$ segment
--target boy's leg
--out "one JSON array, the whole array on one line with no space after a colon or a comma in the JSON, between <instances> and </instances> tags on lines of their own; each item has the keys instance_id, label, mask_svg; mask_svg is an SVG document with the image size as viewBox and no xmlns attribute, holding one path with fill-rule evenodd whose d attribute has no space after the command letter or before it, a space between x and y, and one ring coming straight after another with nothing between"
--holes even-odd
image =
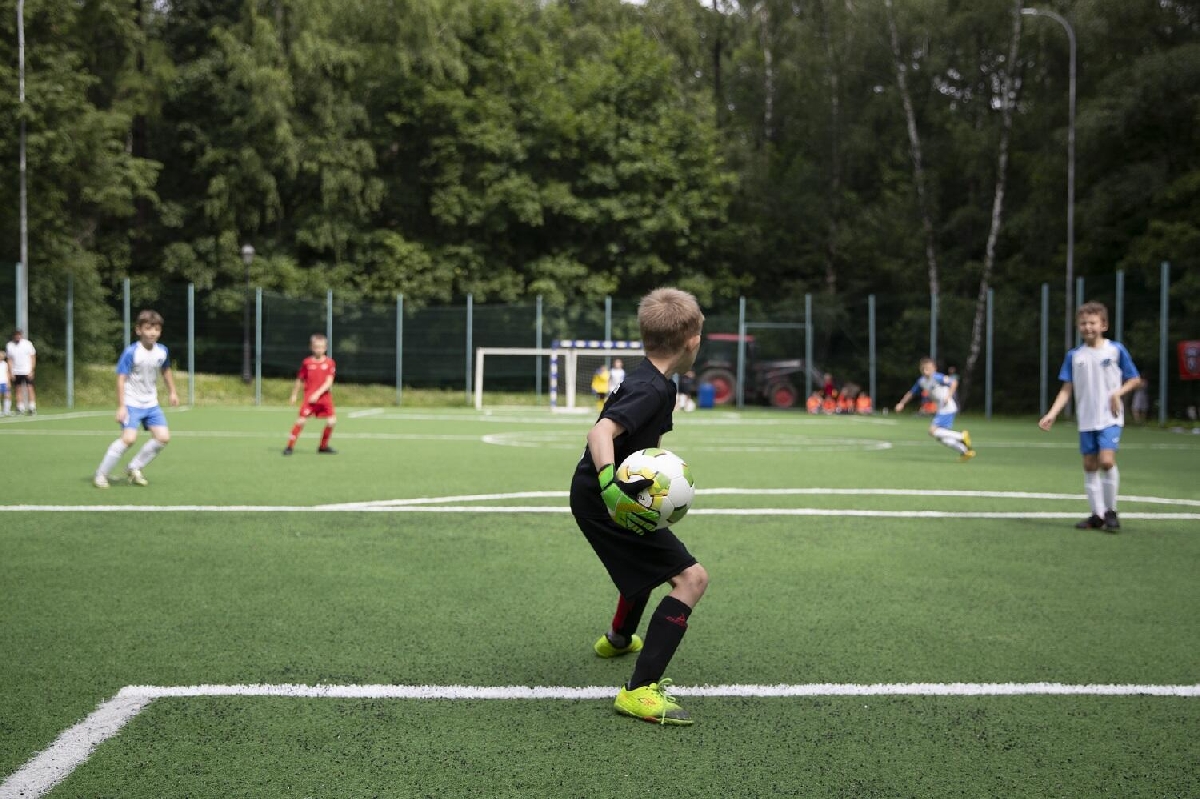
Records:
<instances>
[{"instance_id":1,"label":"boy's leg","mask_svg":"<svg viewBox=\"0 0 1200 799\"><path fill-rule=\"evenodd\" d=\"M644 647L637 661L628 685L631 690L660 681L688 628L688 621L694 607L707 588L708 576L704 568L697 563L691 566L672 579L673 591L663 598L652 615L648 628Z\"/></svg>"},{"instance_id":2,"label":"boy's leg","mask_svg":"<svg viewBox=\"0 0 1200 799\"><path fill-rule=\"evenodd\" d=\"M127 428L122 431L122 435L111 443L95 473L96 485L104 484L103 488L107 486L107 478L109 474L115 467L127 449L133 444L136 439L137 432L136 428Z\"/></svg>"},{"instance_id":3,"label":"boy's leg","mask_svg":"<svg viewBox=\"0 0 1200 799\"><path fill-rule=\"evenodd\" d=\"M28 412L32 415L36 414L36 394L34 384L32 378L26 385L27 398L28 396L27 406Z\"/></svg>"},{"instance_id":4,"label":"boy's leg","mask_svg":"<svg viewBox=\"0 0 1200 799\"><path fill-rule=\"evenodd\" d=\"M964 444L962 434L945 427L935 425L930 427L930 434L943 445L963 455L969 448Z\"/></svg>"},{"instance_id":5,"label":"boy's leg","mask_svg":"<svg viewBox=\"0 0 1200 799\"><path fill-rule=\"evenodd\" d=\"M2 398L2 409L0 409L0 413L6 416L10 414L11 408L11 399L6 385L0 392L0 398Z\"/></svg>"},{"instance_id":6,"label":"boy's leg","mask_svg":"<svg viewBox=\"0 0 1200 799\"><path fill-rule=\"evenodd\" d=\"M598 656L609 658L641 651L644 642L636 634L649 599L649 593L632 599L619 595L618 604L609 631L597 640L593 648Z\"/></svg>"},{"instance_id":7,"label":"boy's leg","mask_svg":"<svg viewBox=\"0 0 1200 799\"><path fill-rule=\"evenodd\" d=\"M290 433L284 452L284 454L291 454L297 440L306 423L306 417L303 412L298 417Z\"/></svg>"},{"instance_id":8,"label":"boy's leg","mask_svg":"<svg viewBox=\"0 0 1200 799\"><path fill-rule=\"evenodd\" d=\"M128 469L131 472L139 471L147 466L161 451L169 442L169 430L162 426L156 426L149 428L152 436L130 462Z\"/></svg>"},{"instance_id":9,"label":"boy's leg","mask_svg":"<svg viewBox=\"0 0 1200 799\"><path fill-rule=\"evenodd\" d=\"M336 418L331 418L326 422L319 445L319 451L327 452L331 450L329 443L336 422Z\"/></svg>"}]
</instances>

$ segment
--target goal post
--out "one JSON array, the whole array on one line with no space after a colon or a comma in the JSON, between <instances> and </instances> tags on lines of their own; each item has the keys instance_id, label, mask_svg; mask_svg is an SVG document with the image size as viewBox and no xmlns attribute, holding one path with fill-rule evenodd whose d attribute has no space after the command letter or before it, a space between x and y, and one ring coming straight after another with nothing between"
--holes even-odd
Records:
<instances>
[{"instance_id":1,"label":"goal post","mask_svg":"<svg viewBox=\"0 0 1200 799\"><path fill-rule=\"evenodd\" d=\"M567 340L553 340L551 347L480 347L475 350L474 399L475 410L482 410L484 406L484 391L489 373L489 364L494 364L497 358L518 357L548 360L549 385L548 390L549 408L558 411L590 410L590 402L580 408L577 400L580 393L590 399L592 375L601 364L609 368L614 359L621 358L628 373L645 354L639 341ZM535 378L532 369L528 376L531 386ZM498 381L493 377L492 386Z\"/></svg>"}]
</instances>

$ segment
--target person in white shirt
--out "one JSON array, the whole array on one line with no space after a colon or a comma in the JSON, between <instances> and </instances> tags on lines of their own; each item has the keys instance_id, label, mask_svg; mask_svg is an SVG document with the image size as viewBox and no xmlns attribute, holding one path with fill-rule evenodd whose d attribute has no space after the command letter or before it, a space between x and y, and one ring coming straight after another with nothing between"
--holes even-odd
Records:
<instances>
[{"instance_id":1,"label":"person in white shirt","mask_svg":"<svg viewBox=\"0 0 1200 799\"><path fill-rule=\"evenodd\" d=\"M1124 422L1124 397L1142 385L1140 375L1125 347L1104 337L1109 325L1106 306L1097 302L1089 302L1079 307L1076 315L1077 325L1083 344L1067 352L1059 377L1063 384L1047 414L1039 422L1040 429L1048 431L1074 392L1086 492L1092 512L1088 518L1075 525L1079 529L1103 529L1112 533L1120 529L1117 507L1119 475L1115 459Z\"/></svg>"},{"instance_id":2,"label":"person in white shirt","mask_svg":"<svg viewBox=\"0 0 1200 799\"><path fill-rule=\"evenodd\" d=\"M920 362L920 376L911 388L895 406L895 412L901 412L909 400L925 391L929 398L936 403L936 409L928 433L945 446L959 453L961 461L967 461L975 457L976 452L972 447L969 431L965 430L959 432L952 429L958 408L954 397L958 382L954 375L947 376L937 371L933 359L925 356Z\"/></svg>"},{"instance_id":3,"label":"person in white shirt","mask_svg":"<svg viewBox=\"0 0 1200 799\"><path fill-rule=\"evenodd\" d=\"M618 358L613 361L612 366L609 372L609 383L608 388L610 394L617 390L625 378L625 371L622 359Z\"/></svg>"},{"instance_id":4,"label":"person in white shirt","mask_svg":"<svg viewBox=\"0 0 1200 799\"><path fill-rule=\"evenodd\" d=\"M157 378L160 371L169 390L169 401L174 407L179 405L166 347L158 343L163 324L163 317L154 310L143 310L138 314L135 329L139 339L124 350L116 366L118 406L115 419L122 427L122 434L109 447L94 475L94 485L99 488L109 488L109 472L115 467L126 450L136 441L139 426L145 427L153 436L131 460L127 468L128 479L133 485L146 486L148 482L141 472L169 442L170 437L166 419L159 404L157 393Z\"/></svg>"},{"instance_id":5,"label":"person in white shirt","mask_svg":"<svg viewBox=\"0 0 1200 799\"><path fill-rule=\"evenodd\" d=\"M9 388L11 384L11 374L6 351L0 349L0 416L9 416L11 408L11 400L9 392Z\"/></svg>"},{"instance_id":6,"label":"person in white shirt","mask_svg":"<svg viewBox=\"0 0 1200 799\"><path fill-rule=\"evenodd\" d=\"M27 412L31 415L36 415L36 395L34 385L36 365L36 350L32 342L25 338L22 329L16 329L12 335L12 340L8 342L5 349L13 377L13 392L18 414Z\"/></svg>"}]
</instances>

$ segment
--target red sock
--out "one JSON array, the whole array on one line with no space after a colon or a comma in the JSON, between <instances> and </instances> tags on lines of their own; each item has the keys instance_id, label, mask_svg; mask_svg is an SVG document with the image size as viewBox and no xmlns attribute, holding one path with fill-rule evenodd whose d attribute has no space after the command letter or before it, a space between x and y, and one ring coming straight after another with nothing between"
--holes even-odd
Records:
<instances>
[{"instance_id":1,"label":"red sock","mask_svg":"<svg viewBox=\"0 0 1200 799\"><path fill-rule=\"evenodd\" d=\"M333 425L327 425L324 429L320 443L320 448L327 448L333 429Z\"/></svg>"},{"instance_id":2,"label":"red sock","mask_svg":"<svg viewBox=\"0 0 1200 799\"><path fill-rule=\"evenodd\" d=\"M293 447L303 428L302 424L295 424L288 439L287 446L289 449Z\"/></svg>"}]
</instances>

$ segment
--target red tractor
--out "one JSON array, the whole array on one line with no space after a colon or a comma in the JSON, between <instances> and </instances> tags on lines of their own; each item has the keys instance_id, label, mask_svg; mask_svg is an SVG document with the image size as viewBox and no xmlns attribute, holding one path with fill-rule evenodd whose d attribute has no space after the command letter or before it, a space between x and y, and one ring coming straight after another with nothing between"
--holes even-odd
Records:
<instances>
[{"instance_id":1,"label":"red tractor","mask_svg":"<svg viewBox=\"0 0 1200 799\"><path fill-rule=\"evenodd\" d=\"M754 336L746 335L745 340L745 372L747 384L742 396L745 402L765 404L778 408L791 408L801 401L801 393L803 389L805 364L803 359L761 360L757 358ZM709 383L714 387L714 405L723 405L737 402L737 363L739 338L737 334L713 333L706 336L695 367L698 384ZM813 379L819 384L823 375L812 369Z\"/></svg>"}]
</instances>

